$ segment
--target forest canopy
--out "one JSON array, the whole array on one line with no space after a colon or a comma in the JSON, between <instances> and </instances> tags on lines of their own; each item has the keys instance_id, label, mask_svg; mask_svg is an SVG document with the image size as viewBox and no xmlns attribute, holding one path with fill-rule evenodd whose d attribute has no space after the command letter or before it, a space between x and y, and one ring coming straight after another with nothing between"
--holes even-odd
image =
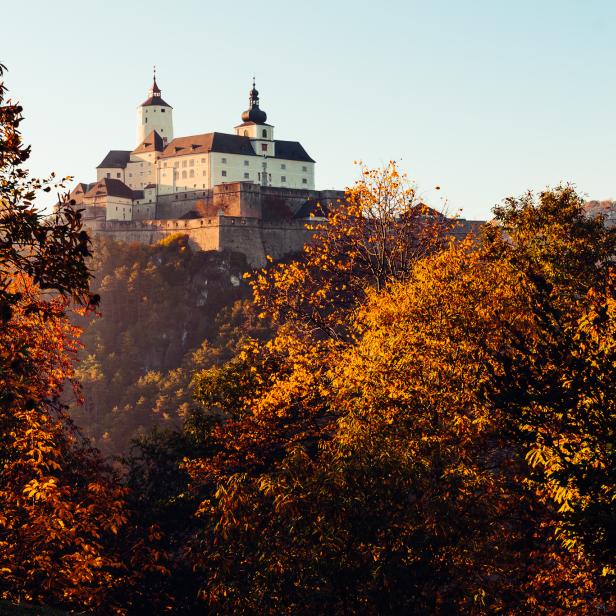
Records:
<instances>
[{"instance_id":1,"label":"forest canopy","mask_svg":"<svg viewBox=\"0 0 616 616\"><path fill-rule=\"evenodd\" d=\"M366 169L300 256L252 273L240 254L192 253L182 235L150 247L89 239L79 213L65 197L52 217L35 208L35 195L56 182L32 180L23 166L29 154L19 135L22 108L6 99L4 84L0 86L0 600L97 614L594 614L615 612L615 369L614 230L590 215L575 188L565 185L503 200L479 236L455 240L450 224L418 201L414 187L393 162L380 169ZM92 443L107 453L124 453L111 464Z\"/></svg>"}]
</instances>

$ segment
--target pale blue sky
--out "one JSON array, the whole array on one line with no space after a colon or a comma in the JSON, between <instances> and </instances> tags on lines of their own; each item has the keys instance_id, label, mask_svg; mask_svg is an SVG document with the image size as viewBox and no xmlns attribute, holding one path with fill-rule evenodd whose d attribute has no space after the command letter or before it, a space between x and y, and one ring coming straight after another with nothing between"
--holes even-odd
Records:
<instances>
[{"instance_id":1,"label":"pale blue sky","mask_svg":"<svg viewBox=\"0 0 616 616\"><path fill-rule=\"evenodd\" d=\"M10 68L6 80L12 95L25 106L24 136L34 149L29 167L39 176L53 169L82 181L95 180L95 167L109 149L130 149L135 146L136 106L145 99L155 63L163 96L174 108L175 136L233 129L246 105L252 73L256 73L263 108L280 139L300 140L317 163L317 188L345 187L356 177L355 158L374 166L397 158L429 202L437 207L445 197L450 211L461 209L467 218L486 218L492 206L506 196L568 180L590 198L616 198L615 174L616 156L616 0L498 0L342 2L337 0L302 2L257 1L42 1L24 0L3 13L0 42L0 60Z\"/></svg>"}]
</instances>

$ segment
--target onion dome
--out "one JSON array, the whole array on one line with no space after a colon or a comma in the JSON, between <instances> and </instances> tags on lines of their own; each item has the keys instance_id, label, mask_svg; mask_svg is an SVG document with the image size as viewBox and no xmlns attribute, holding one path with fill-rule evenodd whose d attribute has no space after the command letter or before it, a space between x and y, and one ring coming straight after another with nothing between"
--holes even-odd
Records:
<instances>
[{"instance_id":1,"label":"onion dome","mask_svg":"<svg viewBox=\"0 0 616 616\"><path fill-rule=\"evenodd\" d=\"M241 117L242 117L243 122L252 122L258 124L263 124L267 121L267 116L265 112L259 108L259 92L256 90L254 78L253 79L253 86L249 93L249 109L244 112Z\"/></svg>"}]
</instances>

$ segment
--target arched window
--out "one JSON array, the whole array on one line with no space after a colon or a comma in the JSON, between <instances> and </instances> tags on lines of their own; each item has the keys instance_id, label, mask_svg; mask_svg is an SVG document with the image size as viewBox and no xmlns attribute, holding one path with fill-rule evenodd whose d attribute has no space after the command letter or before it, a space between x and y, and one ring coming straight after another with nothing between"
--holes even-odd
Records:
<instances>
[{"instance_id":1,"label":"arched window","mask_svg":"<svg viewBox=\"0 0 616 616\"><path fill-rule=\"evenodd\" d=\"M182 177L183 179L187 177L187 175L186 171L182 171Z\"/></svg>"},{"instance_id":2,"label":"arched window","mask_svg":"<svg viewBox=\"0 0 616 616\"><path fill-rule=\"evenodd\" d=\"M262 136L263 138L267 138L267 131L268 130L264 129L262 131Z\"/></svg>"},{"instance_id":3,"label":"arched window","mask_svg":"<svg viewBox=\"0 0 616 616\"><path fill-rule=\"evenodd\" d=\"M248 131L246 130L244 130L244 136L248 136Z\"/></svg>"},{"instance_id":4,"label":"arched window","mask_svg":"<svg viewBox=\"0 0 616 616\"><path fill-rule=\"evenodd\" d=\"M194 169L190 169L189 176L190 177L192 177L190 178L194 177Z\"/></svg>"}]
</instances>

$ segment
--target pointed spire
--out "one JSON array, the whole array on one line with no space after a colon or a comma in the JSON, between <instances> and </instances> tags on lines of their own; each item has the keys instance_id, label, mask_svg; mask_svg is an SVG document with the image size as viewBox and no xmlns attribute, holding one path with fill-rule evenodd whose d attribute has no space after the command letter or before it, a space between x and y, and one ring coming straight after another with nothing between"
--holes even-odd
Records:
<instances>
[{"instance_id":1,"label":"pointed spire","mask_svg":"<svg viewBox=\"0 0 616 616\"><path fill-rule=\"evenodd\" d=\"M162 99L161 94L161 90L158 86L156 79L156 64L153 67L153 79L152 84L149 90L148 98L141 106L155 106L172 107Z\"/></svg>"},{"instance_id":2,"label":"pointed spire","mask_svg":"<svg viewBox=\"0 0 616 616\"><path fill-rule=\"evenodd\" d=\"M159 96L160 98L161 92L161 91L158 86L156 80L156 65L154 65L153 68L153 82L152 86L150 90L150 96Z\"/></svg>"}]
</instances>

